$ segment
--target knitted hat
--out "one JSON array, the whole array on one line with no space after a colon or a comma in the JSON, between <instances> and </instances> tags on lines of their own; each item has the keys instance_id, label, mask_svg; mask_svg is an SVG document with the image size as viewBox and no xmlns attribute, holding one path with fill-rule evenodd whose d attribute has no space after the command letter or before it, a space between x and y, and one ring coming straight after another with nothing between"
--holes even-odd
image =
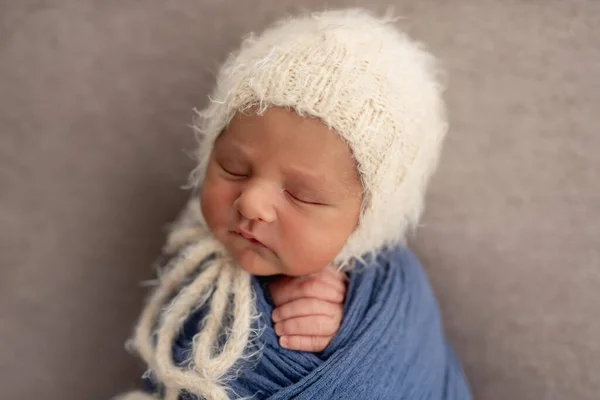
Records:
<instances>
[{"instance_id":1,"label":"knitted hat","mask_svg":"<svg viewBox=\"0 0 600 400\"><path fill-rule=\"evenodd\" d=\"M364 189L363 207L358 226L335 261L341 263L403 240L408 229L416 225L422 212L425 187L436 165L447 126L441 85L437 82L434 58L422 46L394 28L391 18L378 18L361 9L320 12L306 17L282 20L257 37L247 36L239 50L231 55L219 71L209 106L200 113L194 124L200 141L199 164L191 178L193 184L200 185L216 138L228 124L236 112L258 107L259 114L272 106L287 107L302 115L316 117L338 133L351 148Z\"/></svg>"},{"instance_id":2,"label":"knitted hat","mask_svg":"<svg viewBox=\"0 0 600 400\"><path fill-rule=\"evenodd\" d=\"M363 207L357 228L335 261L343 263L390 244L402 241L408 228L416 224L421 213L425 186L436 164L446 126L440 86L436 82L432 57L404 34L394 29L390 19L377 18L361 10L326 12L280 22L257 38L247 37L240 50L228 59L218 74L218 80L208 108L201 112L195 126L200 139L199 164L191 176L192 184L201 185L215 140L237 112L257 107L260 114L272 106L288 107L299 114L317 117L339 134L352 150L364 189ZM164 399L178 398L182 389L201 398L222 400L230 398L226 378L238 360L245 357L252 339L253 302L250 276L227 255L222 245L207 232L196 195L171 231L166 250L178 254L168 265L140 318L132 345L146 362L157 380L163 383ZM194 339L188 365L175 365L172 354L172 344L190 314L208 303L210 297L210 306L202 329ZM220 324L226 313L231 325L226 343L218 343ZM123 399L154 399L138 393L127 394ZM214 352L215 345L223 350Z\"/></svg>"}]
</instances>

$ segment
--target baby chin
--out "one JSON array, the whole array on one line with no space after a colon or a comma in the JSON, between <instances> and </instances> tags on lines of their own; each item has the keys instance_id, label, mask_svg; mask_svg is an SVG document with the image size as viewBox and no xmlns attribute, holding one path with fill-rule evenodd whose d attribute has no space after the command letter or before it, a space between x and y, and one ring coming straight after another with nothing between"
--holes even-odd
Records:
<instances>
[{"instance_id":1,"label":"baby chin","mask_svg":"<svg viewBox=\"0 0 600 400\"><path fill-rule=\"evenodd\" d=\"M253 275L264 276L282 274L281 262L274 251L262 244L254 243L243 238L234 238L227 243L226 247L242 269Z\"/></svg>"}]
</instances>

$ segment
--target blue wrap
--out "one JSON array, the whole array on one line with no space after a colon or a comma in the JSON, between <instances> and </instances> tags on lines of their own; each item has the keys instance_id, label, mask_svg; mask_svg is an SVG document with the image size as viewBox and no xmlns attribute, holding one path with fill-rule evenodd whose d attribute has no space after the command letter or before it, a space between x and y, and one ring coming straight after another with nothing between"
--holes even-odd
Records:
<instances>
[{"instance_id":1,"label":"blue wrap","mask_svg":"<svg viewBox=\"0 0 600 400\"><path fill-rule=\"evenodd\" d=\"M343 322L337 335L325 351L317 354L285 350L280 347L270 318L273 306L264 280L254 278L253 283L257 299L257 309L262 314L258 322L264 330L259 340L264 347L260 358L251 365L241 369L237 377L229 383L234 392L241 397L272 400L395 399L465 400L471 397L462 369L444 337L437 305L424 272L415 256L407 249L397 248L383 252L365 266L360 264L350 275ZM189 353L190 344L202 317L201 310L189 319L174 347L174 359L181 363ZM189 394L182 399L196 399Z\"/></svg>"}]
</instances>

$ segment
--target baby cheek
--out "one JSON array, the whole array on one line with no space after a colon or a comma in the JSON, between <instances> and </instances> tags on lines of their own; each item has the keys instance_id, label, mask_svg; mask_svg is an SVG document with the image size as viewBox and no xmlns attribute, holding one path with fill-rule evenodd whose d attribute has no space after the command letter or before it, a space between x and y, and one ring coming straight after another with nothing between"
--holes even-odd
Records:
<instances>
[{"instance_id":1,"label":"baby cheek","mask_svg":"<svg viewBox=\"0 0 600 400\"><path fill-rule=\"evenodd\" d=\"M314 236L313 248L318 249L317 253L320 259L325 259L327 263L331 262L338 254L342 248L346 238L342 238L338 232L336 232L336 228L331 225L318 230L318 231Z\"/></svg>"},{"instance_id":2,"label":"baby cheek","mask_svg":"<svg viewBox=\"0 0 600 400\"><path fill-rule=\"evenodd\" d=\"M221 225L226 223L229 210L232 206L232 201L233 191L226 182L210 181L205 181L205 184L202 189L201 200L203 214L209 226L213 230Z\"/></svg>"},{"instance_id":3,"label":"baby cheek","mask_svg":"<svg viewBox=\"0 0 600 400\"><path fill-rule=\"evenodd\" d=\"M337 218L323 219L317 228L314 229L313 235L311 235L312 243L312 248L315 249L315 257L318 257L321 263L328 264L340 253L349 237L354 229L354 225L350 219L345 217L341 218Z\"/></svg>"},{"instance_id":4,"label":"baby cheek","mask_svg":"<svg viewBox=\"0 0 600 400\"><path fill-rule=\"evenodd\" d=\"M332 228L318 224L312 225L295 221L296 223L287 226L292 229L286 230L285 239L285 245L284 249L287 260L283 260L288 270L286 274L293 275L305 275L319 271L328 265L337 255L343 245L338 238L331 235Z\"/></svg>"}]
</instances>

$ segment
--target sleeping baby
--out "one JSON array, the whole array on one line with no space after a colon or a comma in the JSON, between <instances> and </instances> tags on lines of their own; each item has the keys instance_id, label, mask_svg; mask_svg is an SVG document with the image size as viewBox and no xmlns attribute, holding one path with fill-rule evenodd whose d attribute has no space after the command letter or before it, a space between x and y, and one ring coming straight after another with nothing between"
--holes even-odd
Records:
<instances>
[{"instance_id":1,"label":"sleeping baby","mask_svg":"<svg viewBox=\"0 0 600 400\"><path fill-rule=\"evenodd\" d=\"M131 345L147 364L146 391L124 394L120 399L330 399L471 399L460 365L444 337L437 305L421 266L406 244L406 235L415 228L422 213L426 186L437 163L448 125L434 58L419 44L394 27L392 19L378 17L359 9L325 12L281 20L258 36L249 36L221 67L208 107L198 113L194 126L199 140L198 163L190 178L194 194L171 230L164 251L170 258L161 270L158 283L139 319Z\"/></svg>"}]
</instances>

